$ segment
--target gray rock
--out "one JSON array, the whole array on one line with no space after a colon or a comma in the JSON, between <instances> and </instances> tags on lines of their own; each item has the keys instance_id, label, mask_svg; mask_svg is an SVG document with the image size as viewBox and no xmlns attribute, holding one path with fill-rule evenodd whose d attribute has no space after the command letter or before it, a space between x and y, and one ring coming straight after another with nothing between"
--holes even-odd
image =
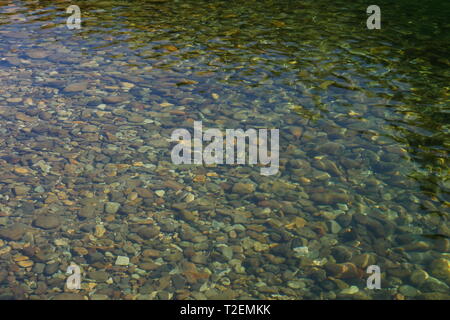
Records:
<instances>
[{"instance_id":1,"label":"gray rock","mask_svg":"<svg viewBox=\"0 0 450 320\"><path fill-rule=\"evenodd\" d=\"M107 202L105 205L105 212L109 214L116 214L118 211L121 205L120 203L114 202Z\"/></svg>"},{"instance_id":2,"label":"gray rock","mask_svg":"<svg viewBox=\"0 0 450 320\"><path fill-rule=\"evenodd\" d=\"M32 50L28 50L26 53L27 56L33 59L42 59L46 58L49 54L49 52L43 50L37 49L30 49Z\"/></svg>"},{"instance_id":3,"label":"gray rock","mask_svg":"<svg viewBox=\"0 0 450 320\"><path fill-rule=\"evenodd\" d=\"M25 233L27 228L24 224L17 223L17 224L12 225L1 230L0 231L0 238L2 238L8 240L17 241L21 239Z\"/></svg>"},{"instance_id":4,"label":"gray rock","mask_svg":"<svg viewBox=\"0 0 450 320\"><path fill-rule=\"evenodd\" d=\"M59 227L60 223L60 219L56 216L52 215L44 215L37 217L34 221L34 225L41 228L46 229L51 229Z\"/></svg>"},{"instance_id":5,"label":"gray rock","mask_svg":"<svg viewBox=\"0 0 450 320\"><path fill-rule=\"evenodd\" d=\"M341 227L337 222L333 220L329 220L328 223L328 227L329 227L331 232L334 234L335 234L339 233L342 229Z\"/></svg>"},{"instance_id":6,"label":"gray rock","mask_svg":"<svg viewBox=\"0 0 450 320\"><path fill-rule=\"evenodd\" d=\"M160 232L160 228L155 226L142 226L137 230L137 234L144 239L150 239L156 237Z\"/></svg>"},{"instance_id":7,"label":"gray rock","mask_svg":"<svg viewBox=\"0 0 450 320\"><path fill-rule=\"evenodd\" d=\"M233 257L233 251L231 247L225 246L221 248L222 253L227 260L231 260Z\"/></svg>"},{"instance_id":8,"label":"gray rock","mask_svg":"<svg viewBox=\"0 0 450 320\"><path fill-rule=\"evenodd\" d=\"M97 126L93 125L87 125L82 127L82 132L89 133L93 133L98 131L99 130Z\"/></svg>"},{"instance_id":9,"label":"gray rock","mask_svg":"<svg viewBox=\"0 0 450 320\"><path fill-rule=\"evenodd\" d=\"M41 263L36 263L33 267L33 272L39 274L43 273L46 266L45 264Z\"/></svg>"},{"instance_id":10,"label":"gray rock","mask_svg":"<svg viewBox=\"0 0 450 320\"><path fill-rule=\"evenodd\" d=\"M79 210L78 215L79 217L87 219L89 218L93 218L96 214L95 210L93 207L89 206L84 206Z\"/></svg>"},{"instance_id":11,"label":"gray rock","mask_svg":"<svg viewBox=\"0 0 450 320\"><path fill-rule=\"evenodd\" d=\"M21 196L25 195L29 192L30 188L26 186L22 185L18 186L15 186L13 189L16 196Z\"/></svg>"},{"instance_id":12,"label":"gray rock","mask_svg":"<svg viewBox=\"0 0 450 320\"><path fill-rule=\"evenodd\" d=\"M109 277L108 273L104 271L92 271L88 273L88 277L96 281L101 282L105 282Z\"/></svg>"},{"instance_id":13,"label":"gray rock","mask_svg":"<svg viewBox=\"0 0 450 320\"><path fill-rule=\"evenodd\" d=\"M69 85L64 88L64 92L68 92L69 93L83 91L87 89L88 82L85 81L81 82L73 83Z\"/></svg>"},{"instance_id":14,"label":"gray rock","mask_svg":"<svg viewBox=\"0 0 450 320\"><path fill-rule=\"evenodd\" d=\"M421 288L423 288L422 287L428 291L446 293L448 293L450 289L448 285L447 285L443 282L433 277L429 277L424 283Z\"/></svg>"},{"instance_id":15,"label":"gray rock","mask_svg":"<svg viewBox=\"0 0 450 320\"><path fill-rule=\"evenodd\" d=\"M407 285L404 285L399 288L399 292L406 297L414 297L418 295L419 293L419 291L415 288L411 286Z\"/></svg>"},{"instance_id":16,"label":"gray rock","mask_svg":"<svg viewBox=\"0 0 450 320\"><path fill-rule=\"evenodd\" d=\"M59 267L59 263L52 263L47 265L46 265L44 270L44 274L48 276L50 276L54 274L54 273L58 271Z\"/></svg>"},{"instance_id":17,"label":"gray rock","mask_svg":"<svg viewBox=\"0 0 450 320\"><path fill-rule=\"evenodd\" d=\"M412 283L419 286L423 284L429 277L428 273L426 271L422 270L416 270L410 275L410 279L411 283Z\"/></svg>"}]
</instances>

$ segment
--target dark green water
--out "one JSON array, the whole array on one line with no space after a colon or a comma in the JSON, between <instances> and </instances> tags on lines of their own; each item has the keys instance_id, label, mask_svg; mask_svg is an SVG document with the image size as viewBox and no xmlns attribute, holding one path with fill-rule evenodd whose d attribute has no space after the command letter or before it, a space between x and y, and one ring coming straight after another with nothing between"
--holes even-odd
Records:
<instances>
[{"instance_id":1,"label":"dark green water","mask_svg":"<svg viewBox=\"0 0 450 320\"><path fill-rule=\"evenodd\" d=\"M0 299L51 299L55 298L126 299L450 299L449 150L450 3L443 1L380 1L382 30L366 29L368 1L80 1L82 29L69 30L66 26L66 1L0 1L0 271ZM280 170L276 176L262 176L257 165L176 165L171 162L170 134L177 128L192 128L193 122L202 120L204 127L224 129L280 128ZM66 269L71 262L81 267L81 290L66 289ZM381 290L366 289L366 267L377 264L381 270Z\"/></svg>"}]
</instances>

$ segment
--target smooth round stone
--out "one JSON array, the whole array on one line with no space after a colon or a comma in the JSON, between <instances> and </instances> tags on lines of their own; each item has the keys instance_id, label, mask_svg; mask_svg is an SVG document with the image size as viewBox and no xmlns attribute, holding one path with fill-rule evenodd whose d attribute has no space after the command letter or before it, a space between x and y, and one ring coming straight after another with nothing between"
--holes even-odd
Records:
<instances>
[{"instance_id":1,"label":"smooth round stone","mask_svg":"<svg viewBox=\"0 0 450 320\"><path fill-rule=\"evenodd\" d=\"M144 122L145 118L142 116L138 114L131 114L131 115L127 117L127 120L134 123L140 123Z\"/></svg>"},{"instance_id":2,"label":"smooth round stone","mask_svg":"<svg viewBox=\"0 0 450 320\"><path fill-rule=\"evenodd\" d=\"M221 252L222 250L222 253L226 259L231 260L233 256L233 252L232 248L227 246L228 247L222 247Z\"/></svg>"},{"instance_id":3,"label":"smooth round stone","mask_svg":"<svg viewBox=\"0 0 450 320\"><path fill-rule=\"evenodd\" d=\"M128 266L130 261L130 259L128 257L124 256L118 256L116 260L115 265L120 266Z\"/></svg>"},{"instance_id":4,"label":"smooth round stone","mask_svg":"<svg viewBox=\"0 0 450 320\"><path fill-rule=\"evenodd\" d=\"M59 264L57 263L46 264L44 271L45 275L50 276L54 274L58 270L59 266Z\"/></svg>"},{"instance_id":5,"label":"smooth round stone","mask_svg":"<svg viewBox=\"0 0 450 320\"><path fill-rule=\"evenodd\" d=\"M419 291L415 288L411 286L407 285L404 285L399 288L399 292L406 297L415 297L417 294L418 296Z\"/></svg>"},{"instance_id":6,"label":"smooth round stone","mask_svg":"<svg viewBox=\"0 0 450 320\"><path fill-rule=\"evenodd\" d=\"M22 224L17 223L9 227L3 228L5 229L0 230L0 238L3 238L7 240L17 241L21 239L25 233L26 231L26 226Z\"/></svg>"},{"instance_id":7,"label":"smooth round stone","mask_svg":"<svg viewBox=\"0 0 450 320\"><path fill-rule=\"evenodd\" d=\"M95 209L91 206L85 206L81 208L78 213L78 216L82 218L86 218L86 219L94 217L95 213Z\"/></svg>"},{"instance_id":8,"label":"smooth round stone","mask_svg":"<svg viewBox=\"0 0 450 320\"><path fill-rule=\"evenodd\" d=\"M23 99L21 97L17 97L15 98L9 98L6 100L8 103L12 103L14 104L22 102Z\"/></svg>"},{"instance_id":9,"label":"smooth round stone","mask_svg":"<svg viewBox=\"0 0 450 320\"><path fill-rule=\"evenodd\" d=\"M359 292L359 288L355 286L351 286L347 288L346 288L341 291L342 294L352 295L355 294Z\"/></svg>"},{"instance_id":10,"label":"smooth round stone","mask_svg":"<svg viewBox=\"0 0 450 320\"><path fill-rule=\"evenodd\" d=\"M330 192L326 193L321 192L319 193L314 193L310 195L310 199L320 204L326 204L328 205L338 203L346 203L350 201L350 197L347 194L341 193Z\"/></svg>"},{"instance_id":11,"label":"smooth round stone","mask_svg":"<svg viewBox=\"0 0 450 320\"><path fill-rule=\"evenodd\" d=\"M98 131L98 127L94 125L85 125L87 126L83 126L82 131L82 132L89 133L93 133Z\"/></svg>"},{"instance_id":12,"label":"smooth round stone","mask_svg":"<svg viewBox=\"0 0 450 320\"><path fill-rule=\"evenodd\" d=\"M159 227L151 226L142 226L144 227L140 227L137 231L137 234L144 239L150 239L155 237L159 235L160 231Z\"/></svg>"},{"instance_id":13,"label":"smooth round stone","mask_svg":"<svg viewBox=\"0 0 450 320\"><path fill-rule=\"evenodd\" d=\"M121 205L120 203L114 202L107 202L105 205L105 209L106 213L110 214L114 214L117 213Z\"/></svg>"},{"instance_id":14,"label":"smooth round stone","mask_svg":"<svg viewBox=\"0 0 450 320\"><path fill-rule=\"evenodd\" d=\"M450 283L450 259L440 258L432 261L430 268L431 268L431 274L436 277L440 279Z\"/></svg>"},{"instance_id":15,"label":"smooth round stone","mask_svg":"<svg viewBox=\"0 0 450 320\"><path fill-rule=\"evenodd\" d=\"M117 104L123 102L127 100L125 97L119 96L109 96L104 98L103 97L103 102L107 104Z\"/></svg>"},{"instance_id":16,"label":"smooth round stone","mask_svg":"<svg viewBox=\"0 0 450 320\"><path fill-rule=\"evenodd\" d=\"M296 289L301 289L305 287L305 283L303 281L297 280L291 280L290 282L289 280L287 284L289 288Z\"/></svg>"},{"instance_id":17,"label":"smooth round stone","mask_svg":"<svg viewBox=\"0 0 450 320\"><path fill-rule=\"evenodd\" d=\"M88 83L86 82L76 82L78 83L73 83L69 85L64 88L64 92L70 93L74 92L78 92L86 90L87 88Z\"/></svg>"},{"instance_id":18,"label":"smooth round stone","mask_svg":"<svg viewBox=\"0 0 450 320\"><path fill-rule=\"evenodd\" d=\"M340 232L342 228L341 227L337 222L333 220L329 220L328 223L330 230L333 234L336 234Z\"/></svg>"},{"instance_id":19,"label":"smooth round stone","mask_svg":"<svg viewBox=\"0 0 450 320\"><path fill-rule=\"evenodd\" d=\"M346 262L350 260L352 256L352 251L347 248L343 246L338 246L332 249L332 254L338 262Z\"/></svg>"},{"instance_id":20,"label":"smooth round stone","mask_svg":"<svg viewBox=\"0 0 450 320\"><path fill-rule=\"evenodd\" d=\"M233 187L232 189L233 193L244 194L249 194L254 192L255 190L255 185L250 183L236 183Z\"/></svg>"},{"instance_id":21,"label":"smooth round stone","mask_svg":"<svg viewBox=\"0 0 450 320\"><path fill-rule=\"evenodd\" d=\"M52 229L57 227L60 225L60 221L58 217L49 215L38 216L34 221L34 225L41 228L46 229Z\"/></svg>"},{"instance_id":22,"label":"smooth round stone","mask_svg":"<svg viewBox=\"0 0 450 320\"><path fill-rule=\"evenodd\" d=\"M375 261L374 257L369 254L362 254L355 256L351 261L359 267L364 269L369 265L374 263Z\"/></svg>"},{"instance_id":23,"label":"smooth round stone","mask_svg":"<svg viewBox=\"0 0 450 320\"><path fill-rule=\"evenodd\" d=\"M88 273L88 277L96 281L101 282L105 282L109 277L108 273L104 271L92 271Z\"/></svg>"},{"instance_id":24,"label":"smooth round stone","mask_svg":"<svg viewBox=\"0 0 450 320\"><path fill-rule=\"evenodd\" d=\"M45 190L42 186L38 186L33 190L38 193L42 193L46 191Z\"/></svg>"},{"instance_id":25,"label":"smooth round stone","mask_svg":"<svg viewBox=\"0 0 450 320\"><path fill-rule=\"evenodd\" d=\"M429 277L428 273L426 271L422 270L415 270L410 276L410 281L415 285L421 286Z\"/></svg>"},{"instance_id":26,"label":"smooth round stone","mask_svg":"<svg viewBox=\"0 0 450 320\"><path fill-rule=\"evenodd\" d=\"M27 56L34 59L42 59L46 58L49 54L49 52L43 50L35 49L31 49L33 50L28 50L26 53Z\"/></svg>"},{"instance_id":27,"label":"smooth round stone","mask_svg":"<svg viewBox=\"0 0 450 320\"><path fill-rule=\"evenodd\" d=\"M165 191L163 190L159 190L155 191L155 194L159 197L164 197L165 193Z\"/></svg>"}]
</instances>

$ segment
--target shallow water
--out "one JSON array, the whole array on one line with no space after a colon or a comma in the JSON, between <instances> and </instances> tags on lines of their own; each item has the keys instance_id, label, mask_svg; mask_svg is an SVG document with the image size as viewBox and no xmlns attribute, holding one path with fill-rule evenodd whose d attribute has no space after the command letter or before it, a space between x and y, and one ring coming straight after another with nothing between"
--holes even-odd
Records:
<instances>
[{"instance_id":1,"label":"shallow water","mask_svg":"<svg viewBox=\"0 0 450 320\"><path fill-rule=\"evenodd\" d=\"M316 1L117 1L76 1L81 9L82 29L70 30L65 26L67 2L0 1L0 292L2 299L42 299L87 297L97 299L450 299L449 157L449 5L442 1L411 1L377 1L382 11L382 30L366 29L366 1ZM191 128L197 119L208 129L280 128L280 170L276 176L260 176L260 167L247 165L174 165L171 160L171 132L177 128ZM81 267L81 291L66 288L66 269L71 262ZM382 273L381 290L366 288L367 266L378 265Z\"/></svg>"}]
</instances>

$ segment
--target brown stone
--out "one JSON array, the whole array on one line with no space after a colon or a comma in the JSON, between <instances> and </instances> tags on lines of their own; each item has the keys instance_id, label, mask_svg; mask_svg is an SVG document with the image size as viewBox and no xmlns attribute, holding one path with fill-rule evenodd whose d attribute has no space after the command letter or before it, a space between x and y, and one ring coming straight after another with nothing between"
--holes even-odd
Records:
<instances>
[{"instance_id":1,"label":"brown stone","mask_svg":"<svg viewBox=\"0 0 450 320\"><path fill-rule=\"evenodd\" d=\"M142 254L145 257L149 257L156 258L160 257L160 251L153 249L147 249L143 251Z\"/></svg>"},{"instance_id":2,"label":"brown stone","mask_svg":"<svg viewBox=\"0 0 450 320\"><path fill-rule=\"evenodd\" d=\"M348 203L350 200L350 196L344 193L328 192L317 192L312 194L311 193L310 199L320 204L329 204L327 205L338 203Z\"/></svg>"},{"instance_id":3,"label":"brown stone","mask_svg":"<svg viewBox=\"0 0 450 320\"><path fill-rule=\"evenodd\" d=\"M232 191L233 193L244 194L249 194L254 192L255 190L255 185L250 183L237 183L233 186Z\"/></svg>"},{"instance_id":4,"label":"brown stone","mask_svg":"<svg viewBox=\"0 0 450 320\"><path fill-rule=\"evenodd\" d=\"M21 239L25 233L26 231L26 226L18 223L0 230L0 238L3 238L7 240L17 241Z\"/></svg>"},{"instance_id":5,"label":"brown stone","mask_svg":"<svg viewBox=\"0 0 450 320\"><path fill-rule=\"evenodd\" d=\"M149 190L145 188L138 187L137 189L136 187L136 191L140 197L145 198L153 198L153 193Z\"/></svg>"},{"instance_id":6,"label":"brown stone","mask_svg":"<svg viewBox=\"0 0 450 320\"><path fill-rule=\"evenodd\" d=\"M103 97L103 102L109 104L116 104L121 103L127 100L127 98L122 96L109 96L104 98Z\"/></svg>"},{"instance_id":7,"label":"brown stone","mask_svg":"<svg viewBox=\"0 0 450 320\"><path fill-rule=\"evenodd\" d=\"M64 92L69 92L67 93L83 91L87 89L88 82L86 81L81 82L73 83L69 85L64 88Z\"/></svg>"},{"instance_id":8,"label":"brown stone","mask_svg":"<svg viewBox=\"0 0 450 320\"><path fill-rule=\"evenodd\" d=\"M151 226L142 226L137 230L137 234L144 239L150 239L155 237L159 235L160 229L159 227Z\"/></svg>"}]
</instances>

